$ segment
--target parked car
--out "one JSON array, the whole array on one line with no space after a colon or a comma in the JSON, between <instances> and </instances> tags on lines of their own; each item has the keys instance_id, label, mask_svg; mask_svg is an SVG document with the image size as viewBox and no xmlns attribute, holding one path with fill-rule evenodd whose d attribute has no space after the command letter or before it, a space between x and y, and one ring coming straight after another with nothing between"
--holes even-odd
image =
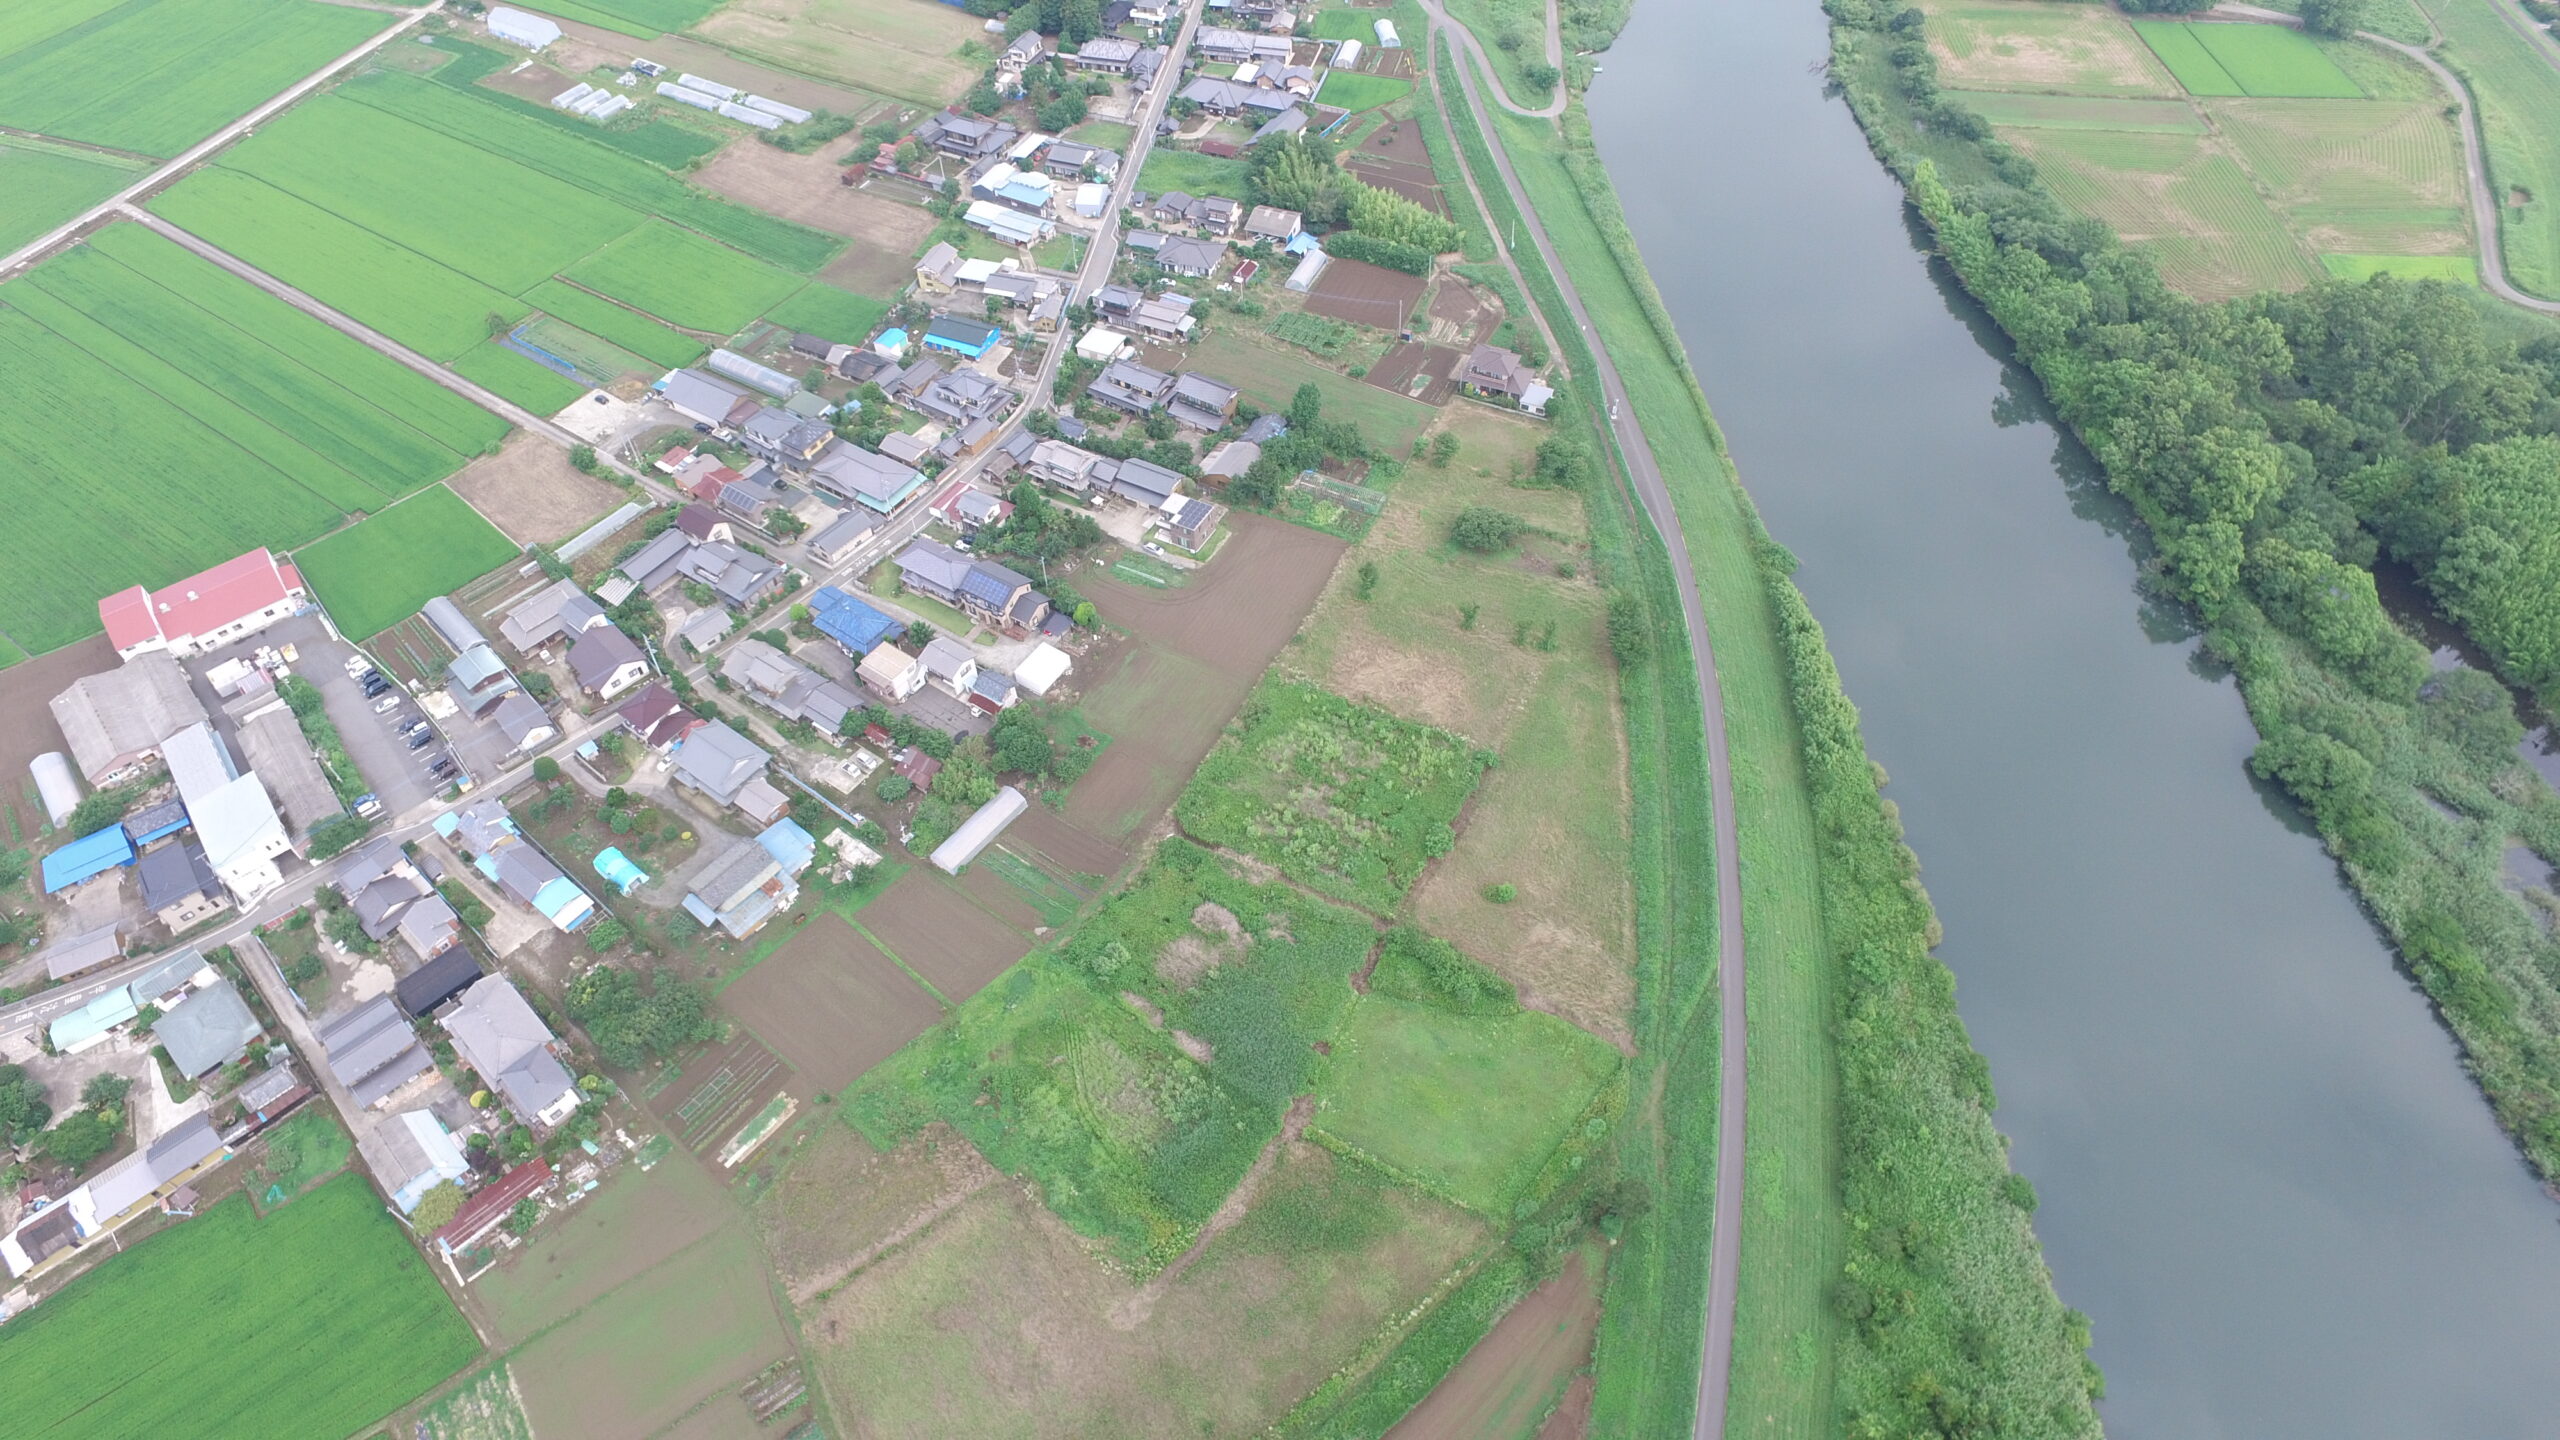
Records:
<instances>
[{"instance_id":1,"label":"parked car","mask_svg":"<svg viewBox=\"0 0 2560 1440\"><path fill-rule=\"evenodd\" d=\"M417 733L407 737L407 748L414 751L422 748L433 741L432 735L424 733Z\"/></svg>"},{"instance_id":2,"label":"parked car","mask_svg":"<svg viewBox=\"0 0 2560 1440\"><path fill-rule=\"evenodd\" d=\"M388 682L380 679L363 684L362 691L365 698L369 700L381 697L392 688Z\"/></svg>"},{"instance_id":3,"label":"parked car","mask_svg":"<svg viewBox=\"0 0 2560 1440\"><path fill-rule=\"evenodd\" d=\"M374 705L374 712L378 714L385 714L399 707L402 702L402 697L396 696L384 696Z\"/></svg>"},{"instance_id":4,"label":"parked car","mask_svg":"<svg viewBox=\"0 0 2560 1440\"><path fill-rule=\"evenodd\" d=\"M377 682L387 683L386 679L378 669L369 666L357 677L361 683L370 684Z\"/></svg>"},{"instance_id":5,"label":"parked car","mask_svg":"<svg viewBox=\"0 0 2560 1440\"><path fill-rule=\"evenodd\" d=\"M355 814L364 818L373 818L379 816L384 808L377 794L370 792L356 798L352 808Z\"/></svg>"}]
</instances>

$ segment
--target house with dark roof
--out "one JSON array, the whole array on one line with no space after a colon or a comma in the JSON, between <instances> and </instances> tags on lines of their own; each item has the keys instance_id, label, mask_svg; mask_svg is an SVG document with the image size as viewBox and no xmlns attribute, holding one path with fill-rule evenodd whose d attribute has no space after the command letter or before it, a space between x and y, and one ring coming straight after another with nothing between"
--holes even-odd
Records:
<instances>
[{"instance_id":1,"label":"house with dark roof","mask_svg":"<svg viewBox=\"0 0 2560 1440\"><path fill-rule=\"evenodd\" d=\"M1098 402L1134 415L1145 416L1162 404L1173 388L1174 375L1124 359L1106 366L1088 387L1087 394Z\"/></svg>"},{"instance_id":2,"label":"house with dark roof","mask_svg":"<svg viewBox=\"0 0 2560 1440\"><path fill-rule=\"evenodd\" d=\"M761 823L768 823L788 809L787 799L764 775L772 755L724 723L710 722L694 730L674 751L673 779L720 804L735 807Z\"/></svg>"},{"instance_id":3,"label":"house with dark roof","mask_svg":"<svg viewBox=\"0 0 2560 1440\"><path fill-rule=\"evenodd\" d=\"M547 1127L559 1124L577 1109L580 1099L574 1080L552 1051L557 1039L507 978L490 975L471 985L454 1007L437 1018L463 1059L504 1098L522 1121Z\"/></svg>"},{"instance_id":4,"label":"house with dark roof","mask_svg":"<svg viewBox=\"0 0 2560 1440\"><path fill-rule=\"evenodd\" d=\"M581 634L569 650L567 661L579 688L600 699L610 699L646 678L650 671L646 652L622 631L608 624Z\"/></svg>"},{"instance_id":5,"label":"house with dark roof","mask_svg":"<svg viewBox=\"0 0 2560 1440\"><path fill-rule=\"evenodd\" d=\"M394 998L401 1011L412 1018L422 1018L429 1015L480 978L482 971L468 950L457 947L445 951L394 983Z\"/></svg>"},{"instance_id":6,"label":"house with dark roof","mask_svg":"<svg viewBox=\"0 0 2560 1440\"><path fill-rule=\"evenodd\" d=\"M189 838L143 853L134 869L143 906L154 913L173 935L229 908L232 902L212 868L201 845Z\"/></svg>"},{"instance_id":7,"label":"house with dark roof","mask_svg":"<svg viewBox=\"0 0 2560 1440\"><path fill-rule=\"evenodd\" d=\"M1240 400L1239 389L1197 372L1182 372L1167 398L1167 413L1178 423L1207 433L1223 429L1230 423Z\"/></svg>"},{"instance_id":8,"label":"house with dark roof","mask_svg":"<svg viewBox=\"0 0 2560 1440\"><path fill-rule=\"evenodd\" d=\"M991 561L980 560L972 564L961 580L958 599L963 610L973 618L1017 636L1036 628L1051 608L1047 597L1034 589L1029 578Z\"/></svg>"},{"instance_id":9,"label":"house with dark roof","mask_svg":"<svg viewBox=\"0 0 2560 1440\"><path fill-rule=\"evenodd\" d=\"M1460 365L1454 377L1470 394L1518 400L1537 376L1515 351L1481 344L1474 347Z\"/></svg>"},{"instance_id":10,"label":"house with dark roof","mask_svg":"<svg viewBox=\"0 0 2560 1440\"><path fill-rule=\"evenodd\" d=\"M809 555L821 565L832 566L843 564L870 538L877 528L877 520L866 508L858 505L846 509L834 520L820 527L804 542Z\"/></svg>"},{"instance_id":11,"label":"house with dark roof","mask_svg":"<svg viewBox=\"0 0 2560 1440\"><path fill-rule=\"evenodd\" d=\"M391 996L383 994L339 1016L315 1024L315 1036L332 1076L351 1092L352 1099L360 1108L376 1105L410 1081L434 1072L434 1062Z\"/></svg>"},{"instance_id":12,"label":"house with dark roof","mask_svg":"<svg viewBox=\"0 0 2560 1440\"><path fill-rule=\"evenodd\" d=\"M1138 457L1120 461L1112 481L1113 493L1150 509L1160 508L1165 499L1176 492L1183 477L1177 472Z\"/></svg>"},{"instance_id":13,"label":"house with dark roof","mask_svg":"<svg viewBox=\"0 0 2560 1440\"><path fill-rule=\"evenodd\" d=\"M1165 541L1195 555L1209 542L1227 512L1225 507L1197 497L1175 497L1179 503L1158 512L1157 528Z\"/></svg>"},{"instance_id":14,"label":"house with dark roof","mask_svg":"<svg viewBox=\"0 0 2560 1440\"><path fill-rule=\"evenodd\" d=\"M911 137L928 148L958 159L975 159L1005 152L1019 137L1019 131L1013 125L952 110L945 110L920 123Z\"/></svg>"},{"instance_id":15,"label":"house with dark roof","mask_svg":"<svg viewBox=\"0 0 2560 1440\"><path fill-rule=\"evenodd\" d=\"M1081 70L1117 75L1128 75L1131 65L1143 48L1135 41L1112 35L1103 35L1084 42L1074 54L1065 57L1069 64Z\"/></svg>"},{"instance_id":16,"label":"house with dark roof","mask_svg":"<svg viewBox=\"0 0 2560 1440\"><path fill-rule=\"evenodd\" d=\"M547 585L511 608L499 623L501 634L518 652L526 652L563 635L574 636L610 623L603 606L582 590L574 580L565 577Z\"/></svg>"},{"instance_id":17,"label":"house with dark roof","mask_svg":"<svg viewBox=\"0 0 2560 1440\"><path fill-rule=\"evenodd\" d=\"M644 747L662 754L670 751L705 722L685 707L671 688L662 682L650 682L623 704L616 713L619 720Z\"/></svg>"},{"instance_id":18,"label":"house with dark roof","mask_svg":"<svg viewBox=\"0 0 2560 1440\"><path fill-rule=\"evenodd\" d=\"M1156 264L1169 273L1196 278L1209 276L1226 255L1225 241L1185 236L1173 236L1156 253Z\"/></svg>"}]
</instances>

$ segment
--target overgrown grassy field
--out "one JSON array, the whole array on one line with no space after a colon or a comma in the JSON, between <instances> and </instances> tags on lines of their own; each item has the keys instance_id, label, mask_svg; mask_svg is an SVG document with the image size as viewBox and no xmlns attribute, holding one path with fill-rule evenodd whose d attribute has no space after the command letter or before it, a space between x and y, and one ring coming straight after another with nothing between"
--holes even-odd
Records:
<instances>
[{"instance_id":1,"label":"overgrown grassy field","mask_svg":"<svg viewBox=\"0 0 2560 1440\"><path fill-rule=\"evenodd\" d=\"M1180 824L1192 838L1271 862L1302 884L1377 912L1391 912L1431 859L1447 852L1455 841L1451 825L1493 756L1444 730L1407 721L1302 684L1268 681L1255 692L1229 734L1205 760L1175 810Z\"/></svg>"},{"instance_id":2,"label":"overgrown grassy field","mask_svg":"<svg viewBox=\"0 0 2560 1440\"><path fill-rule=\"evenodd\" d=\"M296 553L294 559L318 599L328 607L346 636L366 639L415 612L430 597L448 592L519 555L517 546L441 484Z\"/></svg>"},{"instance_id":3,"label":"overgrown grassy field","mask_svg":"<svg viewBox=\"0 0 2560 1440\"><path fill-rule=\"evenodd\" d=\"M1531 109L1543 106L1555 98L1554 87L1534 85L1526 73L1528 66L1545 63L1546 7L1538 0L1454 0L1448 7L1451 17L1471 30L1485 47L1496 74L1496 83L1515 103ZM1397 16L1397 22L1408 43L1419 45L1425 37L1425 28Z\"/></svg>"},{"instance_id":4,"label":"overgrown grassy field","mask_svg":"<svg viewBox=\"0 0 2560 1440\"><path fill-rule=\"evenodd\" d=\"M2020 0L1933 0L1927 7L1931 44L1945 84L1966 89L2048 91L2105 96L2176 96L2177 83L2117 12L2099 7Z\"/></svg>"},{"instance_id":5,"label":"overgrown grassy field","mask_svg":"<svg viewBox=\"0 0 2560 1440\"><path fill-rule=\"evenodd\" d=\"M1949 96L1997 126L2191 134L2203 133L2206 125L2194 106L2179 100L2105 97L1978 91L1950 91Z\"/></svg>"},{"instance_id":6,"label":"overgrown grassy field","mask_svg":"<svg viewBox=\"0 0 2560 1440\"><path fill-rule=\"evenodd\" d=\"M822 282L812 282L769 312L767 319L794 330L813 333L838 343L861 345L886 316L891 305L885 301L853 293Z\"/></svg>"},{"instance_id":7,"label":"overgrown grassy field","mask_svg":"<svg viewBox=\"0 0 2560 1440\"><path fill-rule=\"evenodd\" d=\"M565 279L624 302L680 327L716 334L734 333L802 287L799 279L787 272L672 225L651 222L562 271Z\"/></svg>"},{"instance_id":8,"label":"overgrown grassy field","mask_svg":"<svg viewBox=\"0 0 2560 1440\"><path fill-rule=\"evenodd\" d=\"M987 37L967 12L929 0L733 0L695 28L697 33L739 53L788 69L837 80L854 87L934 108L960 97L992 57L983 44ZM970 46L978 47L976 57L961 52Z\"/></svg>"},{"instance_id":9,"label":"overgrown grassy field","mask_svg":"<svg viewBox=\"0 0 2560 1440\"><path fill-rule=\"evenodd\" d=\"M2491 177L2501 203L2501 241L2509 278L2519 287L2546 298L2560 298L2560 126L2551 121L2560 111L2560 70L2513 29L2491 0L2418 0L2445 33L2444 61L2468 82L2477 103Z\"/></svg>"},{"instance_id":10,"label":"overgrown grassy field","mask_svg":"<svg viewBox=\"0 0 2560 1440\"><path fill-rule=\"evenodd\" d=\"M0 252L11 251L136 181L142 172L139 162L128 163L94 153L14 139L0 139L0 193L10 197L5 210L0 210Z\"/></svg>"},{"instance_id":11,"label":"overgrown grassy field","mask_svg":"<svg viewBox=\"0 0 2560 1440\"><path fill-rule=\"evenodd\" d=\"M1195 194L1243 195L1246 179L1246 162L1158 145L1152 148L1142 168L1138 185L1154 194L1178 189Z\"/></svg>"},{"instance_id":12,"label":"overgrown grassy field","mask_svg":"<svg viewBox=\"0 0 2560 1440\"><path fill-rule=\"evenodd\" d=\"M1191 345L1191 364L1212 374L1231 378L1249 400L1267 410L1285 410L1300 384L1314 383L1322 393L1326 417L1353 421L1373 448L1389 456L1404 454L1436 416L1433 407L1352 378L1254 334L1222 326Z\"/></svg>"},{"instance_id":13,"label":"overgrown grassy field","mask_svg":"<svg viewBox=\"0 0 2560 1440\"><path fill-rule=\"evenodd\" d=\"M257 1172L257 1203L267 1211L291 1201L321 1180L343 1168L353 1153L353 1140L328 1109L305 1109L265 1134L266 1154ZM271 1205L267 1197L273 1190L282 1192Z\"/></svg>"},{"instance_id":14,"label":"overgrown grassy field","mask_svg":"<svg viewBox=\"0 0 2560 1440\"><path fill-rule=\"evenodd\" d=\"M2201 96L2231 96L2317 98L2363 98L2364 92L2311 40L2295 30L2280 25L2135 21L2133 29L2190 93Z\"/></svg>"},{"instance_id":15,"label":"overgrown grassy field","mask_svg":"<svg viewBox=\"0 0 2560 1440\"><path fill-rule=\"evenodd\" d=\"M0 33L0 125L158 157L171 157L390 24L386 13L307 0L142 0L109 8L79 0L74 4L35 4L22 7L29 20L13 24L18 43Z\"/></svg>"},{"instance_id":16,"label":"overgrown grassy field","mask_svg":"<svg viewBox=\"0 0 2560 1440\"><path fill-rule=\"evenodd\" d=\"M2206 135L2085 130L2037 130L2012 133L2011 141L2036 160L2048 184L2064 202L2107 223L2129 243L2151 251L2165 280L2187 294L2216 299L2271 288L2292 288L2317 278L2317 269L2226 150Z\"/></svg>"},{"instance_id":17,"label":"overgrown grassy field","mask_svg":"<svg viewBox=\"0 0 2560 1440\"><path fill-rule=\"evenodd\" d=\"M2464 187L2459 135L2440 102L2404 102L2329 100L2267 101L2250 99L2208 102L2204 107L2220 135L2303 246L2316 254L2355 253L2448 256L2473 249Z\"/></svg>"},{"instance_id":18,"label":"overgrown grassy field","mask_svg":"<svg viewBox=\"0 0 2560 1440\"><path fill-rule=\"evenodd\" d=\"M2415 256L2330 254L2322 257L2323 266L2333 277L2359 282L2378 274L2387 274L2410 280L2438 279L2468 286L2479 285L2478 261L2469 255Z\"/></svg>"},{"instance_id":19,"label":"overgrown grassy field","mask_svg":"<svg viewBox=\"0 0 2560 1440\"><path fill-rule=\"evenodd\" d=\"M0 1353L0 1381L11 1395L9 1430L22 1434L122 1436L200 1434L263 1440L336 1440L372 1423L470 1362L481 1349L471 1330L360 1176L330 1182L263 1220L238 1196L140 1244L13 1323ZM290 1357L290 1364L245 1363L260 1356Z\"/></svg>"}]
</instances>

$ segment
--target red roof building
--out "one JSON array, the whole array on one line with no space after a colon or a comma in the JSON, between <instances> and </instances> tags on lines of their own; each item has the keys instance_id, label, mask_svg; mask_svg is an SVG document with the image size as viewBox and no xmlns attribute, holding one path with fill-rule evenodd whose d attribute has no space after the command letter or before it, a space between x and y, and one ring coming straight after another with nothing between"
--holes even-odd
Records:
<instances>
[{"instance_id":1,"label":"red roof building","mask_svg":"<svg viewBox=\"0 0 2560 1440\"><path fill-rule=\"evenodd\" d=\"M929 792L934 779L942 767L942 762L911 746L901 753L894 766L894 773L906 778L918 792Z\"/></svg>"},{"instance_id":2,"label":"red roof building","mask_svg":"<svg viewBox=\"0 0 2560 1440\"><path fill-rule=\"evenodd\" d=\"M99 613L108 637L123 658L162 649L181 657L193 656L240 640L300 611L309 594L297 569L262 547L154 592L137 586L99 601Z\"/></svg>"},{"instance_id":3,"label":"red roof building","mask_svg":"<svg viewBox=\"0 0 2560 1440\"><path fill-rule=\"evenodd\" d=\"M698 715L683 706L674 692L662 682L652 682L619 708L616 715L648 748L664 753L705 723Z\"/></svg>"},{"instance_id":4,"label":"red roof building","mask_svg":"<svg viewBox=\"0 0 2560 1440\"><path fill-rule=\"evenodd\" d=\"M447 1254L467 1250L484 1240L507 1216L518 1202L530 1198L552 1180L548 1164L537 1159L525 1162L468 1198L449 1223L435 1231L432 1238Z\"/></svg>"},{"instance_id":5,"label":"red roof building","mask_svg":"<svg viewBox=\"0 0 2560 1440\"><path fill-rule=\"evenodd\" d=\"M692 456L692 449L687 446L677 446L664 453L653 463L653 467L662 473L673 474L678 472Z\"/></svg>"}]
</instances>

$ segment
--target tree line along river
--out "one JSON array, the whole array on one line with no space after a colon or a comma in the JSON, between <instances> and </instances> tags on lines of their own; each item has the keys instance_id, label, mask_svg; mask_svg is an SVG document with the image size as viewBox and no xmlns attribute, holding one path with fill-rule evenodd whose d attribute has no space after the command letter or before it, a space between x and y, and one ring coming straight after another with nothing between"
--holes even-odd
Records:
<instances>
[{"instance_id":1,"label":"tree line along river","mask_svg":"<svg viewBox=\"0 0 2560 1440\"><path fill-rule=\"evenodd\" d=\"M2197 654L2193 633L2134 589L2139 537L2086 456L2056 429L1999 335L1925 253L1901 195L1821 76L1827 24L1814 0L1704 5L1640 3L1588 97L1599 146L1744 476L1776 537L1793 551L1943 919L1963 1017L1990 1062L2015 1163L2042 1194L2036 1221L2062 1300L2091 1316L2110 1433L2125 1440L2541 1436L2554 1433L2549 1378L2560 1350L2560 1215L2496 1127L2445 1033L2291 805L2244 769L2256 737L2234 687Z\"/></svg>"}]
</instances>

